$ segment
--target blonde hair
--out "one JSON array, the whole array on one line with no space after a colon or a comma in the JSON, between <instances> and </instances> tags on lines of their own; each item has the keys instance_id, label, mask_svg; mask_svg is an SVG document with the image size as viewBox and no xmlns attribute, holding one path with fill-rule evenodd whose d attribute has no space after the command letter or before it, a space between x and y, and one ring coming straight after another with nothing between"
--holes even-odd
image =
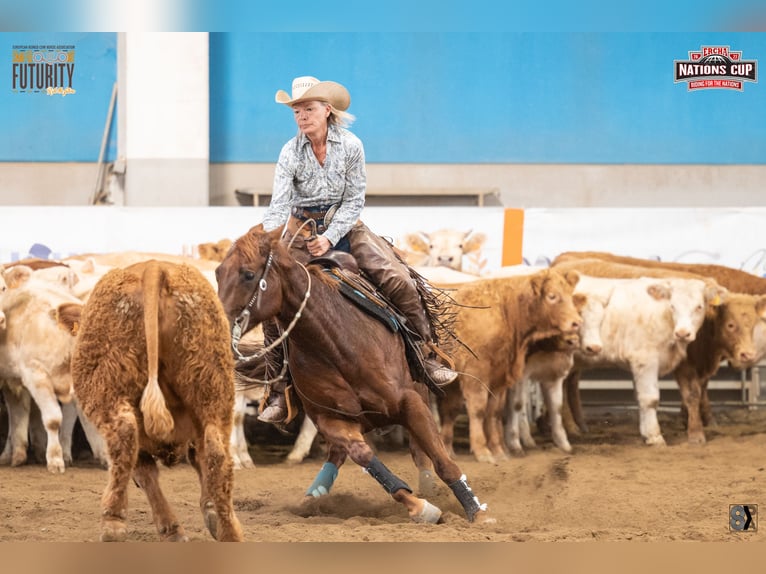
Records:
<instances>
[{"instance_id":1,"label":"blonde hair","mask_svg":"<svg viewBox=\"0 0 766 574\"><path fill-rule=\"evenodd\" d=\"M335 125L339 127L347 128L354 122L356 118L354 115L347 112L338 110L329 103L327 102L323 102L330 110L330 114L328 117L328 125Z\"/></svg>"}]
</instances>

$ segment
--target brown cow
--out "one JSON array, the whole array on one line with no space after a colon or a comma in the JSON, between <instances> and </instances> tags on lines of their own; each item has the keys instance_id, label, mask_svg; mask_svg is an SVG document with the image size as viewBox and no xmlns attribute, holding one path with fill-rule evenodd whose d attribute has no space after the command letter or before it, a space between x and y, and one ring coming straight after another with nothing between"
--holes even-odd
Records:
<instances>
[{"instance_id":1,"label":"brown cow","mask_svg":"<svg viewBox=\"0 0 766 574\"><path fill-rule=\"evenodd\" d=\"M525 369L525 359L531 345L536 341L564 334L577 333L582 322L573 301L573 289L580 277L574 272L564 274L554 270L545 270L529 275L476 281L461 287L454 294L457 315L456 334L475 354L462 347L454 355L457 370L461 373L458 384L445 387L446 395L439 400L439 413L442 425L442 437L448 450L452 451L455 418L461 407L461 391L468 413L471 450L478 461L489 462L507 458L509 453L504 443L501 417L506 400L507 390L522 379Z\"/></svg>"},{"instance_id":2,"label":"brown cow","mask_svg":"<svg viewBox=\"0 0 766 574\"><path fill-rule=\"evenodd\" d=\"M710 408L706 390L708 381L717 371L722 360L727 360L737 369L749 368L759 360L763 352L755 344L759 330L763 328L766 317L766 296L756 296L732 290L721 305L708 307L708 314L695 340L688 345L686 358L679 363L674 372L681 394L684 407L687 412L687 431L689 443L704 443L703 419L710 417ZM622 262L584 257L598 254L593 252L585 252L581 260L576 253L566 253L554 259L554 267L563 270L575 270L595 276L606 277L679 277L705 279L712 284L721 278L721 286L728 288L736 284L723 279L735 270L726 268L726 272L716 276L699 275L691 270L699 267L688 264L676 264L658 265L654 261L629 258L623 258L647 265L630 265ZM568 395L572 395L575 390L568 386ZM716 266L703 265L709 270Z\"/></svg>"},{"instance_id":3,"label":"brown cow","mask_svg":"<svg viewBox=\"0 0 766 574\"><path fill-rule=\"evenodd\" d=\"M155 456L168 466L186 455L200 477L201 492L200 504L206 526L216 540L241 541L241 528L232 506L233 465L228 447L234 402L234 367L226 317L214 289L201 273L191 266L149 260L107 273L97 284L83 310L72 360L72 375L76 395L87 417L95 424L106 441L110 460L110 478L102 499L101 541L126 540L127 488L132 471L134 481L146 492L161 539L173 542L188 539L160 489Z\"/></svg>"}]
</instances>

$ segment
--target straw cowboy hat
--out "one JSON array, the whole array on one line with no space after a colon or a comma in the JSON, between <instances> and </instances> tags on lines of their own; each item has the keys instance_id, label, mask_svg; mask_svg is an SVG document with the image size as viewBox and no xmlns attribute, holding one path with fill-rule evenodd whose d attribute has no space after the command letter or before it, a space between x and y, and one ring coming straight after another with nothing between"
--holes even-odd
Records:
<instances>
[{"instance_id":1,"label":"straw cowboy hat","mask_svg":"<svg viewBox=\"0 0 766 574\"><path fill-rule=\"evenodd\" d=\"M275 102L291 106L300 102L317 100L329 103L337 110L344 111L350 106L350 96L348 90L341 84L331 81L321 81L316 78L308 76L294 78L292 85L292 96L283 90L277 90L275 97Z\"/></svg>"}]
</instances>

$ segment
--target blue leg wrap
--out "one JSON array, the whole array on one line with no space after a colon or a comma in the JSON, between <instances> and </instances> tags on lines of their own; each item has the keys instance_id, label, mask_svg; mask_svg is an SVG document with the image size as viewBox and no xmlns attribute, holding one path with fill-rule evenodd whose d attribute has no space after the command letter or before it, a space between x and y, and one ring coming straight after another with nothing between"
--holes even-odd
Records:
<instances>
[{"instance_id":1,"label":"blue leg wrap","mask_svg":"<svg viewBox=\"0 0 766 574\"><path fill-rule=\"evenodd\" d=\"M404 489L411 493L414 491L402 480L391 472L375 455L369 465L365 470L382 485L389 494L393 494L399 490Z\"/></svg>"},{"instance_id":2,"label":"blue leg wrap","mask_svg":"<svg viewBox=\"0 0 766 574\"><path fill-rule=\"evenodd\" d=\"M325 462L311 485L306 492L307 496L319 497L328 494L338 474L338 468L332 462Z\"/></svg>"}]
</instances>

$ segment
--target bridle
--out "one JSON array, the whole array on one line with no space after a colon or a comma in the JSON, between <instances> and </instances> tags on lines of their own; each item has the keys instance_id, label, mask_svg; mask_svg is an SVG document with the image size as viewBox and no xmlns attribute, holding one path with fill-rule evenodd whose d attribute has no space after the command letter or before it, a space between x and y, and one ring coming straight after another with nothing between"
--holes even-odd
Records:
<instances>
[{"instance_id":1,"label":"bridle","mask_svg":"<svg viewBox=\"0 0 766 574\"><path fill-rule=\"evenodd\" d=\"M253 307L260 308L261 296L268 287L267 276L273 265L273 252L270 251L261 276L247 304L234 320L231 331L232 349L237 363L247 362L264 358L267 354L285 341L301 317L311 293L311 276L307 268L299 262L295 262L306 272L307 282L307 287L302 301L292 320L278 338L266 347L249 356L243 355L239 349L239 343L247 328ZM248 381L266 384L271 384L280 380L284 377L287 369L287 351L285 347L283 365L280 373L275 379L267 380Z\"/></svg>"}]
</instances>

